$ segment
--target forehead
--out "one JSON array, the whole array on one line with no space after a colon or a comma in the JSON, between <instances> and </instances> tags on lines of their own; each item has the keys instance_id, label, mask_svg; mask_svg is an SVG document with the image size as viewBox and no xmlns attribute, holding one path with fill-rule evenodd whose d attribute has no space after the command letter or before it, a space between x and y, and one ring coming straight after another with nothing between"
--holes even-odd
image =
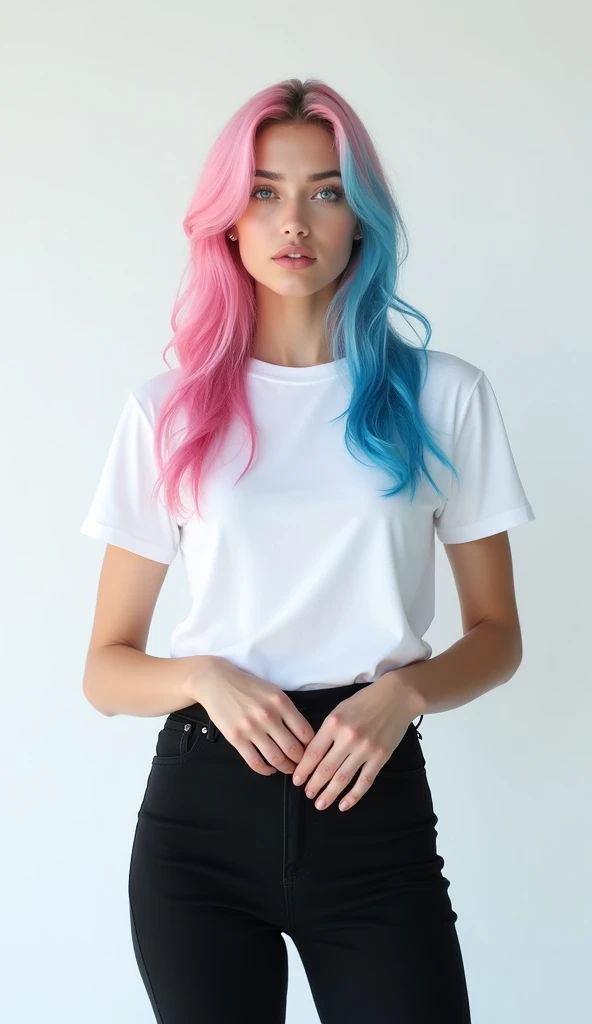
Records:
<instances>
[{"instance_id":1,"label":"forehead","mask_svg":"<svg viewBox=\"0 0 592 1024\"><path fill-rule=\"evenodd\" d=\"M256 140L255 151L255 169L272 171L274 180L284 180L288 177L298 177L307 180L319 180L318 175L329 170L339 171L340 164L334 138L329 131L318 125L310 124L301 125L272 125L263 130Z\"/></svg>"}]
</instances>

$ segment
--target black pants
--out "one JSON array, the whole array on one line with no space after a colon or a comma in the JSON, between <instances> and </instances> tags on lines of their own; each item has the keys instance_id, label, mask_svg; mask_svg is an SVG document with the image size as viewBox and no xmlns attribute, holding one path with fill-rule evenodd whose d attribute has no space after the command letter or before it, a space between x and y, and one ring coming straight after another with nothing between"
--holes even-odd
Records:
<instances>
[{"instance_id":1,"label":"black pants","mask_svg":"<svg viewBox=\"0 0 592 1024\"><path fill-rule=\"evenodd\" d=\"M287 950L282 933L288 934L298 949L321 1024L470 1024L470 1015L464 969L442 858L436 851L436 822L422 749L413 723L360 802L342 813L336 806L358 777L325 810L318 810L289 774L259 775L217 729L203 705L196 704L168 716L158 738L134 839L128 880L132 937L138 967L159 1024L284 1024L287 998ZM316 731L333 707L369 683L286 693Z\"/></svg>"}]
</instances>

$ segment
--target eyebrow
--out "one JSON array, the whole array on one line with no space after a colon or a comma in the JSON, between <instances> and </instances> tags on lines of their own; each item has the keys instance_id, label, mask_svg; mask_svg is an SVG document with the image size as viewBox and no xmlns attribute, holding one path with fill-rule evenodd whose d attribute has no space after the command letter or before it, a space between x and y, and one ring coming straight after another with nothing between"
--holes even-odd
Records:
<instances>
[{"instance_id":1,"label":"eyebrow","mask_svg":"<svg viewBox=\"0 0 592 1024\"><path fill-rule=\"evenodd\" d=\"M341 173L337 168L319 172L308 175L307 181L312 182L321 180L332 177L342 177ZM268 170L256 169L254 172L254 177L261 177L276 181L281 181L285 180L285 175Z\"/></svg>"}]
</instances>

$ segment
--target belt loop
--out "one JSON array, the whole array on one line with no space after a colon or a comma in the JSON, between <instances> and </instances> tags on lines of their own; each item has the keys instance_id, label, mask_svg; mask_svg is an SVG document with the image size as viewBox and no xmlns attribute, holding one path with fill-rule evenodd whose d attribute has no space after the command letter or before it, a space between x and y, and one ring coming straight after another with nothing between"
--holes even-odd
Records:
<instances>
[{"instance_id":1,"label":"belt loop","mask_svg":"<svg viewBox=\"0 0 592 1024\"><path fill-rule=\"evenodd\" d=\"M211 741L216 741L219 734L219 730L208 714L208 724L207 739Z\"/></svg>"}]
</instances>

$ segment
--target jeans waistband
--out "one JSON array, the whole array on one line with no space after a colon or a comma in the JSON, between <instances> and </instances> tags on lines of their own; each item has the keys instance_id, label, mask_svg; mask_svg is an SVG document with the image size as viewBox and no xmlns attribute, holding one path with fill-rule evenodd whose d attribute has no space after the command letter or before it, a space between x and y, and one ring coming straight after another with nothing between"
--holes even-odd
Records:
<instances>
[{"instance_id":1,"label":"jeans waistband","mask_svg":"<svg viewBox=\"0 0 592 1024\"><path fill-rule=\"evenodd\" d=\"M299 711L315 713L327 714L339 703L371 684L367 682L361 682L308 690L283 690ZM208 739L215 740L220 733L210 717L205 707L199 703L195 703L176 712L172 712L169 717L184 722L191 720L208 727ZM418 724L411 723L415 729L420 739L422 738L418 728L423 718L421 714Z\"/></svg>"},{"instance_id":2,"label":"jeans waistband","mask_svg":"<svg viewBox=\"0 0 592 1024\"><path fill-rule=\"evenodd\" d=\"M320 712L327 715L335 706L371 684L371 682L361 682L321 688L314 690L289 690L285 691L298 709L303 712ZM422 714L417 725L411 723L415 729L419 738L422 738L418 730L423 718Z\"/></svg>"},{"instance_id":3,"label":"jeans waistband","mask_svg":"<svg viewBox=\"0 0 592 1024\"><path fill-rule=\"evenodd\" d=\"M313 711L328 712L341 702L371 684L366 682L345 684L338 686L329 686L317 689L301 690L283 690L300 711L308 710Z\"/></svg>"}]
</instances>

